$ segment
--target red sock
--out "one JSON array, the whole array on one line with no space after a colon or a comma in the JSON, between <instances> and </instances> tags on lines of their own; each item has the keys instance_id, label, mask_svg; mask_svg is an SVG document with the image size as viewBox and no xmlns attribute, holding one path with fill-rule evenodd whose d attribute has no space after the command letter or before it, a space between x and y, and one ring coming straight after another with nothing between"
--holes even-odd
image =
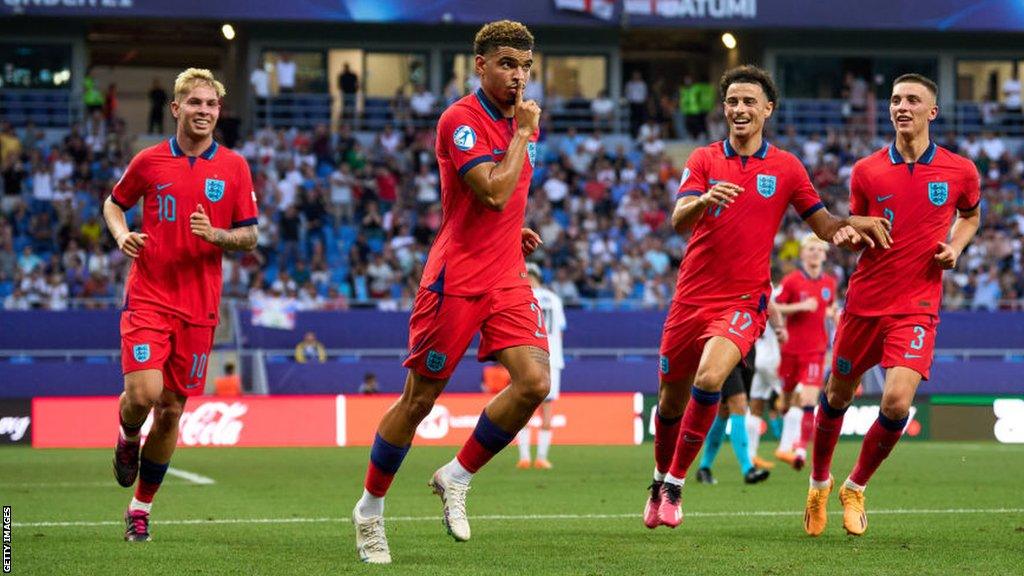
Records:
<instances>
[{"instance_id":1,"label":"red sock","mask_svg":"<svg viewBox=\"0 0 1024 576\"><path fill-rule=\"evenodd\" d=\"M865 486L883 461L891 452L902 435L902 432L906 425L908 418L893 421L881 413L873 424L865 436L858 460L850 476L851 481L861 486Z\"/></svg>"},{"instance_id":2,"label":"red sock","mask_svg":"<svg viewBox=\"0 0 1024 576\"><path fill-rule=\"evenodd\" d=\"M836 409L829 405L824 392L820 395L819 408L814 419L812 471L812 479L823 483L829 479L831 464L836 444L839 438L846 409Z\"/></svg>"},{"instance_id":3,"label":"red sock","mask_svg":"<svg viewBox=\"0 0 1024 576\"><path fill-rule=\"evenodd\" d=\"M365 490L376 497L385 496L402 462L410 449L411 445L397 446L386 441L377 433L371 448L370 458L364 483Z\"/></svg>"},{"instance_id":4,"label":"red sock","mask_svg":"<svg viewBox=\"0 0 1024 576\"><path fill-rule=\"evenodd\" d=\"M793 448L800 449L805 449L813 437L815 425L815 412L813 406L803 407L801 423L800 437Z\"/></svg>"},{"instance_id":5,"label":"red sock","mask_svg":"<svg viewBox=\"0 0 1024 576\"><path fill-rule=\"evenodd\" d=\"M457 459L462 466L471 473L475 473L514 439L515 434L502 429L492 422L484 410L481 415L472 434L457 454Z\"/></svg>"},{"instance_id":6,"label":"red sock","mask_svg":"<svg viewBox=\"0 0 1024 576\"><path fill-rule=\"evenodd\" d=\"M157 492L161 485L160 483L153 483L140 479L137 484L134 498L143 503L152 503L156 492Z\"/></svg>"},{"instance_id":7,"label":"red sock","mask_svg":"<svg viewBox=\"0 0 1024 576\"><path fill-rule=\"evenodd\" d=\"M694 387L691 391L691 397L686 406L682 420L680 433L673 459L669 468L669 473L676 478L685 478L688 468L702 447L704 440L718 413L721 394L717 392L707 392Z\"/></svg>"},{"instance_id":8,"label":"red sock","mask_svg":"<svg viewBox=\"0 0 1024 576\"><path fill-rule=\"evenodd\" d=\"M658 412L655 416L655 437L654 444L656 467L659 473L663 474L667 473L672 461L679 436L680 425L682 418L681 416L673 419L665 419Z\"/></svg>"},{"instance_id":9,"label":"red sock","mask_svg":"<svg viewBox=\"0 0 1024 576\"><path fill-rule=\"evenodd\" d=\"M368 465L363 487L371 494L377 497L384 497L386 494L396 474L390 474L385 472L371 461Z\"/></svg>"}]
</instances>

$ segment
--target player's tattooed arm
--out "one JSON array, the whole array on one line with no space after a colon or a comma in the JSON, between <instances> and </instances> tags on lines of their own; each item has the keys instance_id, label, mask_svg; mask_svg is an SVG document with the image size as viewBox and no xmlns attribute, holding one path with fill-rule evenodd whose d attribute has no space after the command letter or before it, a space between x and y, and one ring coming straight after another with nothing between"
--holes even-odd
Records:
<instances>
[{"instance_id":1,"label":"player's tattooed arm","mask_svg":"<svg viewBox=\"0 0 1024 576\"><path fill-rule=\"evenodd\" d=\"M192 233L206 241L216 245L224 250L231 251L249 251L256 247L257 239L257 226L247 226L229 230L213 227L202 205L197 205L196 211L190 215L190 228Z\"/></svg>"},{"instance_id":2,"label":"player's tattooed arm","mask_svg":"<svg viewBox=\"0 0 1024 576\"><path fill-rule=\"evenodd\" d=\"M819 238L844 248L861 248L864 244L872 248L878 246L886 249L892 246L891 224L886 218L853 215L847 218L838 218L834 216L825 209L820 209L805 220Z\"/></svg>"}]
</instances>

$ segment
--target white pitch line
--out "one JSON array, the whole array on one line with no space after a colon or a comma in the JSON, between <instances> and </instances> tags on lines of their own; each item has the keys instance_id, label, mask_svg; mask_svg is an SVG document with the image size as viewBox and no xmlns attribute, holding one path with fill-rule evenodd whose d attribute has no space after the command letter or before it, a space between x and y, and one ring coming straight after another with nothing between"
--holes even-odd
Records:
<instances>
[{"instance_id":1,"label":"white pitch line","mask_svg":"<svg viewBox=\"0 0 1024 576\"><path fill-rule=\"evenodd\" d=\"M323 523L350 523L350 518L321 518L251 518L158 520L159 525L214 525L237 524L300 524ZM627 514L555 514L533 515L485 515L473 516L471 520L521 521L552 520L575 520L640 519L642 514L636 513ZM1024 513L1024 508L950 508L948 509L886 509L869 511L873 515L948 515L971 514L1013 514ZM803 516L803 511L736 511L734 512L687 512L687 518L737 517L768 517ZM122 521L90 521L44 522L14 522L13 527L92 527L122 525ZM440 516L398 516L385 518L390 522L406 522L437 521ZM841 515L842 511L836 510L831 515Z\"/></svg>"},{"instance_id":2,"label":"white pitch line","mask_svg":"<svg viewBox=\"0 0 1024 576\"><path fill-rule=\"evenodd\" d=\"M211 478L187 471L169 467L166 472L171 475L184 479L196 484L203 485L210 485L215 484L215 481Z\"/></svg>"}]
</instances>

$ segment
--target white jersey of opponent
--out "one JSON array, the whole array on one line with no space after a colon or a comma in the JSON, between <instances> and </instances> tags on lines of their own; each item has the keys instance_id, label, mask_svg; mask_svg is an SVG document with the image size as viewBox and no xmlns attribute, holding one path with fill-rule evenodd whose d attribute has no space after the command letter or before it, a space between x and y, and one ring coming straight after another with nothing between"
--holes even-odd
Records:
<instances>
[{"instance_id":1,"label":"white jersey of opponent","mask_svg":"<svg viewBox=\"0 0 1024 576\"><path fill-rule=\"evenodd\" d=\"M564 369L565 364L563 350L563 339L562 334L567 325L563 304L561 298L549 289L542 287L533 288L533 294L540 306L548 336L548 342L551 371Z\"/></svg>"}]
</instances>

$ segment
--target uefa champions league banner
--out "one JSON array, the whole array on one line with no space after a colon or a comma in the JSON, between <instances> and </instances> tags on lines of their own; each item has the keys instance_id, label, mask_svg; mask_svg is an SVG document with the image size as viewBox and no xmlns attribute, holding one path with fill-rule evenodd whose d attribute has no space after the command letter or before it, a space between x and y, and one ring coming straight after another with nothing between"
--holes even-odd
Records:
<instances>
[{"instance_id":1,"label":"uefa champions league banner","mask_svg":"<svg viewBox=\"0 0 1024 576\"><path fill-rule=\"evenodd\" d=\"M783 28L998 31L1024 31L1024 0L912 0L897 2L885 0L522 0L518 2L494 3L475 0L307 0L220 0L216 2L203 0L1 0L0 16L19 15L42 16L189 18L193 19L391 23L453 23L476 24L502 18L514 19L533 25L620 26L640 27Z\"/></svg>"}]
</instances>

